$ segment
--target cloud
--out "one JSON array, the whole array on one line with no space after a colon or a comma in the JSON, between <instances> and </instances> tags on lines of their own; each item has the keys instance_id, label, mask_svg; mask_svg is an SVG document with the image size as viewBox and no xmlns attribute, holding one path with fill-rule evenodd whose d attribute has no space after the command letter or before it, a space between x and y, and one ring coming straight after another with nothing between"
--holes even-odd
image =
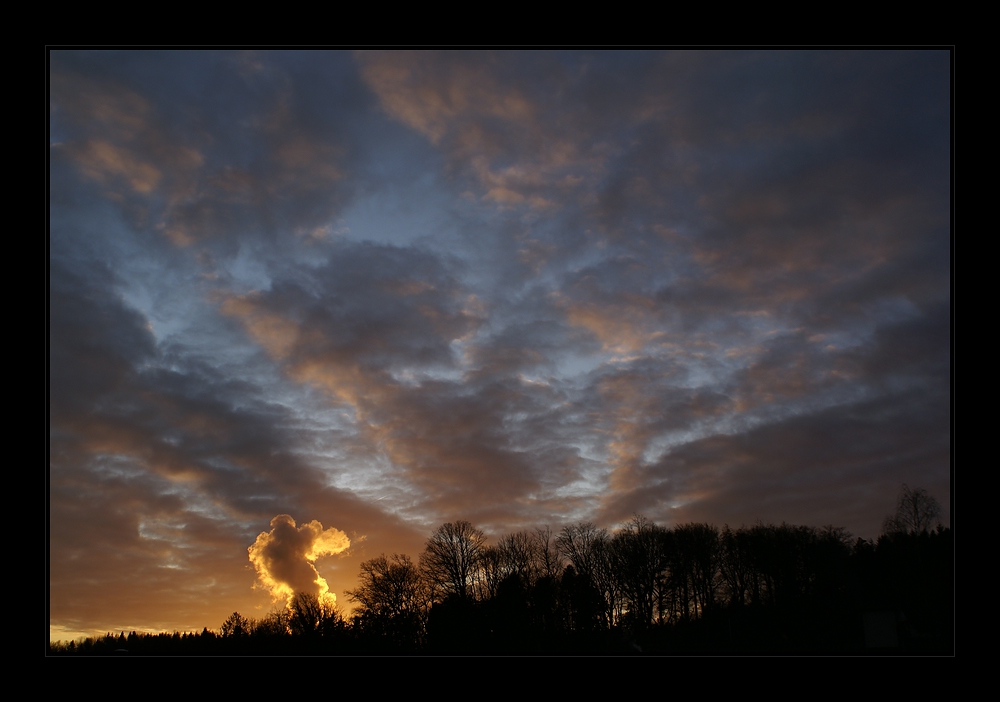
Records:
<instances>
[{"instance_id":1,"label":"cloud","mask_svg":"<svg viewBox=\"0 0 1000 702\"><path fill-rule=\"evenodd\" d=\"M604 506L604 518L613 523L635 512L660 515L673 523L700 521L750 524L757 520L809 524L849 524L854 533L869 538L878 535L885 512L891 509L893 496L902 482L919 482L936 495L948 494L950 440L947 393L942 383L929 387L911 387L855 401L796 412L678 444L637 469L636 484L611 496Z\"/></svg>"},{"instance_id":2,"label":"cloud","mask_svg":"<svg viewBox=\"0 0 1000 702\"><path fill-rule=\"evenodd\" d=\"M499 427L515 428L505 415L526 412L534 416L547 410L539 399L552 395L550 389L523 383L505 374L480 376L479 383L463 380L467 372L476 376L483 366L466 368L466 362L486 361L473 349L466 358L455 353L455 343L471 342L482 322L483 311L440 258L420 250L347 243L334 246L329 262L307 277L275 281L271 290L222 302L222 312L240 320L251 337L278 360L291 380L326 391L332 403L350 406L361 439L406 473L409 501L449 512L475 508L484 490L514 498L537 483L538 472L529 454Z\"/></svg>"},{"instance_id":3,"label":"cloud","mask_svg":"<svg viewBox=\"0 0 1000 702\"><path fill-rule=\"evenodd\" d=\"M446 152L455 169L474 178L481 198L500 206L526 206L537 211L549 211L599 175L606 157L603 142L594 143L574 113L560 111L560 120L552 120L559 95L576 92L574 80L546 53L518 52L501 55L483 51L458 56L451 52L358 52L357 57L365 81L377 95L385 112L422 134ZM532 72L536 80L526 81L515 67Z\"/></svg>"},{"instance_id":4,"label":"cloud","mask_svg":"<svg viewBox=\"0 0 1000 702\"><path fill-rule=\"evenodd\" d=\"M258 535L253 545L248 548L249 560L254 566L261 584L270 592L273 599L290 598L297 593L303 592L336 601L336 597L329 589L327 582L317 571L314 564L318 557L342 553L350 547L350 540L344 532L332 527L325 529L319 521L314 520L297 527L293 518L286 514L275 516L271 521L271 530Z\"/></svg>"},{"instance_id":5,"label":"cloud","mask_svg":"<svg viewBox=\"0 0 1000 702\"><path fill-rule=\"evenodd\" d=\"M123 61L118 53L57 51L52 54L52 118L54 127L62 136L60 148L86 178L103 186L105 194L129 205L135 228L155 231L181 249L197 244L230 256L252 237L265 242L328 226L350 195L351 143L362 143L344 134L352 128L339 119L347 115L343 109L316 114L324 100L303 97L314 90L311 77L280 61L240 59L222 52L149 56L147 62ZM338 94L351 93L357 82L335 83Z\"/></svg>"}]
</instances>

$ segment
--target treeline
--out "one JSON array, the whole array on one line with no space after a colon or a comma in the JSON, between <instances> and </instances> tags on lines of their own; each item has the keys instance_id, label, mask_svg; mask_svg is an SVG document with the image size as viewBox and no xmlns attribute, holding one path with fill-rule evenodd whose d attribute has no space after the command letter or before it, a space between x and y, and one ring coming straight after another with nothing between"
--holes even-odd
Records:
<instances>
[{"instance_id":1,"label":"treeline","mask_svg":"<svg viewBox=\"0 0 1000 702\"><path fill-rule=\"evenodd\" d=\"M121 635L69 645L53 645L53 653L203 654L304 653L349 654L462 653L581 654L670 653L952 653L953 620L953 554L951 529L907 519L897 511L876 541L852 538L843 528L761 524L735 529L696 523L667 528L638 516L612 533L587 522L567 527L555 534L547 529L510 533L489 545L483 532L464 520L444 524L431 535L417 562L405 555L382 556L362 563L358 587L345 593L356 609L350 619L310 595L299 594L284 608L256 621L234 612L216 633L206 630L198 635Z\"/></svg>"},{"instance_id":2,"label":"treeline","mask_svg":"<svg viewBox=\"0 0 1000 702\"><path fill-rule=\"evenodd\" d=\"M947 653L951 648L952 612L952 542L950 529L886 532L877 541L855 540L843 529L764 524L736 529L694 523L667 529L639 516L612 533L588 523L566 527L556 536L546 529L508 534L489 546L482 532L466 521L445 524L432 535L417 564L405 556L380 557L362 565L359 588L346 593L357 606L351 625L359 646L367 651L414 651L483 653L698 652L867 652L885 646L895 651ZM885 631L887 617L893 630Z\"/></svg>"},{"instance_id":3,"label":"treeline","mask_svg":"<svg viewBox=\"0 0 1000 702\"><path fill-rule=\"evenodd\" d=\"M228 617L219 630L204 629L200 632L147 633L137 632L113 634L70 642L53 642L49 644L50 654L61 655L289 655L344 654L353 652L356 647L355 640L349 621L345 620L338 608L328 605L312 595L299 592L284 608L276 609L259 619L247 618L237 612Z\"/></svg>"}]
</instances>

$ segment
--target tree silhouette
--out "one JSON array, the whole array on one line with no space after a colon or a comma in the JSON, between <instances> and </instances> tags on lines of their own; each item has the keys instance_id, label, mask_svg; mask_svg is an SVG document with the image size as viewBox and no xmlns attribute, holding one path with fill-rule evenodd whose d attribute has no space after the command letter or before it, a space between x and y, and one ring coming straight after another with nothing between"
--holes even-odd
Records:
<instances>
[{"instance_id":1,"label":"tree silhouette","mask_svg":"<svg viewBox=\"0 0 1000 702\"><path fill-rule=\"evenodd\" d=\"M425 550L420 560L420 567L432 588L432 595L437 601L452 594L460 600L468 600L473 596L478 579L479 561L485 545L486 538L483 532L467 521L448 522L435 531L427 542Z\"/></svg>"},{"instance_id":2,"label":"tree silhouette","mask_svg":"<svg viewBox=\"0 0 1000 702\"><path fill-rule=\"evenodd\" d=\"M233 612L225 621L221 627L220 632L223 637L243 637L248 635L252 632L253 625L252 621L238 612Z\"/></svg>"},{"instance_id":3,"label":"tree silhouette","mask_svg":"<svg viewBox=\"0 0 1000 702\"><path fill-rule=\"evenodd\" d=\"M295 594L289 603L288 627L295 636L308 637L327 636L343 626L341 615L332 601L322 599L311 593L300 592Z\"/></svg>"},{"instance_id":4,"label":"tree silhouette","mask_svg":"<svg viewBox=\"0 0 1000 702\"><path fill-rule=\"evenodd\" d=\"M894 514L887 516L883 524L883 534L901 533L919 534L933 529L941 513L941 508L939 503L923 489L910 489L908 485L903 482L897 501L897 507Z\"/></svg>"},{"instance_id":5,"label":"tree silhouette","mask_svg":"<svg viewBox=\"0 0 1000 702\"><path fill-rule=\"evenodd\" d=\"M354 623L365 637L377 639L399 650L419 646L427 604L427 588L421 573L407 555L394 554L388 558L383 554L378 557L362 563L358 588L346 591L348 598L359 605L355 612Z\"/></svg>"},{"instance_id":6,"label":"tree silhouette","mask_svg":"<svg viewBox=\"0 0 1000 702\"><path fill-rule=\"evenodd\" d=\"M551 531L547 525L544 529L538 528L534 532L536 568L540 576L549 578L557 581L561 576L564 565L563 560Z\"/></svg>"},{"instance_id":7,"label":"tree silhouette","mask_svg":"<svg viewBox=\"0 0 1000 702\"><path fill-rule=\"evenodd\" d=\"M564 527L556 541L559 552L573 564L576 574L586 585L581 587L592 587L600 594L603 605L601 614L604 627L610 626L615 619L615 612L620 610L618 593L619 589L611 567L609 555L610 547L610 538L606 529L600 528L589 522L582 522L576 525Z\"/></svg>"},{"instance_id":8,"label":"tree silhouette","mask_svg":"<svg viewBox=\"0 0 1000 702\"><path fill-rule=\"evenodd\" d=\"M700 616L715 604L716 590L719 583L719 532L715 527L707 524L689 524L675 527L673 534L673 548L670 552L671 556L670 582L679 592L678 602L682 619Z\"/></svg>"},{"instance_id":9,"label":"tree silhouette","mask_svg":"<svg viewBox=\"0 0 1000 702\"><path fill-rule=\"evenodd\" d=\"M563 572L560 583L560 588L568 621L568 628L574 632L590 632L603 628L605 624L605 601L601 593L588 575L578 574L575 568L570 564Z\"/></svg>"},{"instance_id":10,"label":"tree silhouette","mask_svg":"<svg viewBox=\"0 0 1000 702\"><path fill-rule=\"evenodd\" d=\"M607 531L596 527L593 523L585 522L565 527L555 541L562 555L571 561L576 570L577 574L591 576L599 569L604 550L609 539Z\"/></svg>"},{"instance_id":11,"label":"tree silhouette","mask_svg":"<svg viewBox=\"0 0 1000 702\"><path fill-rule=\"evenodd\" d=\"M395 554L388 558L384 554L361 564L359 577L360 583L357 589L345 591L350 600L359 604L358 612L370 616L390 619L412 612L419 612L425 603L423 582L419 571L407 555Z\"/></svg>"},{"instance_id":12,"label":"tree silhouette","mask_svg":"<svg viewBox=\"0 0 1000 702\"><path fill-rule=\"evenodd\" d=\"M502 536L497 545L497 549L500 555L501 569L502 574L501 581L506 579L512 575L516 575L525 586L530 586L535 580L538 574L538 566L539 556L535 535L525 530Z\"/></svg>"},{"instance_id":13,"label":"tree silhouette","mask_svg":"<svg viewBox=\"0 0 1000 702\"><path fill-rule=\"evenodd\" d=\"M622 594L622 607L631 625L637 629L645 628L652 623L657 591L658 576L666 566L666 554L664 550L663 530L647 519L637 515L611 539L609 551L611 566L618 582L618 589Z\"/></svg>"},{"instance_id":14,"label":"tree silhouette","mask_svg":"<svg viewBox=\"0 0 1000 702\"><path fill-rule=\"evenodd\" d=\"M743 606L749 604L759 604L761 591L760 575L755 562L748 530L744 528L734 531L726 524L720 536L720 572L730 605Z\"/></svg>"}]
</instances>

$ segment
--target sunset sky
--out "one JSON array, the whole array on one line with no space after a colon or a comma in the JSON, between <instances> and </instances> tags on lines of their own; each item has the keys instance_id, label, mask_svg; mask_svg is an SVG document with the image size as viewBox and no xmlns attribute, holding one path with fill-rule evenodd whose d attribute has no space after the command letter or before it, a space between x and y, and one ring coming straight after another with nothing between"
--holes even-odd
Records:
<instances>
[{"instance_id":1,"label":"sunset sky","mask_svg":"<svg viewBox=\"0 0 1000 702\"><path fill-rule=\"evenodd\" d=\"M443 522L467 519L494 538L515 530L590 521L610 529L638 513L661 524L781 522L844 526L856 536L875 537L903 482L929 490L950 520L950 55L949 51L770 52L426 52L56 51L50 55L49 242L49 611L53 639L113 631L217 628L233 610L258 618L275 606L249 555L283 547L322 575L346 612L361 561L397 551L417 558L428 535Z\"/></svg>"}]
</instances>

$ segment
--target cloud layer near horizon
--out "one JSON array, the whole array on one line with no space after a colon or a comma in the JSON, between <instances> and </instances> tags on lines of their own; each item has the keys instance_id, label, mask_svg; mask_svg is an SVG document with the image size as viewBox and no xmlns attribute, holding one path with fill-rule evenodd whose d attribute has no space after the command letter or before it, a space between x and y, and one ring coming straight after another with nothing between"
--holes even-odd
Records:
<instances>
[{"instance_id":1,"label":"cloud layer near horizon","mask_svg":"<svg viewBox=\"0 0 1000 702\"><path fill-rule=\"evenodd\" d=\"M383 552L419 553L428 533L444 520L469 519L495 536L520 528L592 520L611 527L639 512L660 523L781 521L841 525L860 536L875 536L901 482L926 488L944 504L949 501L950 321L950 72L948 52L386 52L55 52L51 53L50 244L50 614L54 633L217 626L231 611L270 607L265 592L255 592L246 550L277 514L342 528L353 549L316 565L335 593L354 586L359 562Z\"/></svg>"}]
</instances>

